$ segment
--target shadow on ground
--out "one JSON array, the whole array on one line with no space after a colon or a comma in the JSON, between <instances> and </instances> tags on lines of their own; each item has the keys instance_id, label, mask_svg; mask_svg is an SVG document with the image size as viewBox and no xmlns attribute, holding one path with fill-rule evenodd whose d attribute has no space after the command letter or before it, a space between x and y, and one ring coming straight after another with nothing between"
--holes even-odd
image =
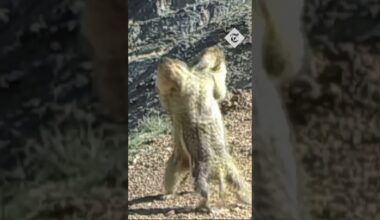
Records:
<instances>
[{"instance_id":1,"label":"shadow on ground","mask_svg":"<svg viewBox=\"0 0 380 220\"><path fill-rule=\"evenodd\" d=\"M183 207L178 207L158 208L141 208L131 209L128 207L128 214L131 215L149 215L166 214L169 212L173 212L173 210L175 214L185 214L189 213L196 212L196 211L195 207L185 206ZM136 198L128 201L128 206L133 206L131 205L142 203L149 203L155 201L160 201L164 200L162 198L163 194L160 194L156 195L152 195ZM180 196L191 193L193 192L182 192L177 195Z\"/></svg>"}]
</instances>

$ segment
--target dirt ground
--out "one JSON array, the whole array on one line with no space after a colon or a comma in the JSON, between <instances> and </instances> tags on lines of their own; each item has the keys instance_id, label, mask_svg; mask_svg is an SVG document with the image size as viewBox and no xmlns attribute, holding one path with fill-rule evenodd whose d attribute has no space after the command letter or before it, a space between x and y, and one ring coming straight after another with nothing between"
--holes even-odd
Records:
<instances>
[{"instance_id":1,"label":"dirt ground","mask_svg":"<svg viewBox=\"0 0 380 220\"><path fill-rule=\"evenodd\" d=\"M159 198L164 192L162 184L166 161L169 157L172 151L171 145L172 145L170 134L166 134L159 137L145 150L134 156L132 164L129 164L128 177L128 218L131 219L250 219L252 214L252 206L246 206L239 203L233 193L228 192L224 201L218 201L217 184L211 184L211 204L219 210L211 215L197 213L193 210L200 198L192 189L191 178L182 186L179 188L180 196L172 200L163 201ZM230 146L231 152L246 181L252 184L252 172L251 143L252 131L251 127L252 111L251 100L252 96L250 91L239 91L230 97L228 102L223 103L222 109L225 114L224 119L228 137L228 143Z\"/></svg>"}]
</instances>

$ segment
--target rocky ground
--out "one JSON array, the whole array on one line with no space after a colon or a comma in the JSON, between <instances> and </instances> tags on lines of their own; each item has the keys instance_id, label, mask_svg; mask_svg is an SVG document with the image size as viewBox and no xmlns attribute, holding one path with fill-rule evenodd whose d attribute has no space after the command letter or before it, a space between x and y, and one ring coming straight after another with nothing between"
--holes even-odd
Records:
<instances>
[{"instance_id":1,"label":"rocky ground","mask_svg":"<svg viewBox=\"0 0 380 220\"><path fill-rule=\"evenodd\" d=\"M129 219L217 219L250 219L252 214L252 207L243 205L238 203L236 197L230 192L226 194L226 198L221 202L218 197L217 183L214 183L211 188L211 204L218 208L217 212L211 215L196 213L194 209L200 198L194 191L190 179L178 190L181 194L178 198L167 201L160 200L160 197L164 192L162 184L166 161L169 157L172 151L172 140L170 134L166 134L161 136L148 146L149 148L132 157L128 170L128 209ZM252 170L251 149L252 128L251 117L252 119L251 91L240 91L230 97L229 101L224 103L223 106L225 123L228 134L228 142L231 148L232 154L236 160L236 163L245 179L248 183L252 183Z\"/></svg>"}]
</instances>

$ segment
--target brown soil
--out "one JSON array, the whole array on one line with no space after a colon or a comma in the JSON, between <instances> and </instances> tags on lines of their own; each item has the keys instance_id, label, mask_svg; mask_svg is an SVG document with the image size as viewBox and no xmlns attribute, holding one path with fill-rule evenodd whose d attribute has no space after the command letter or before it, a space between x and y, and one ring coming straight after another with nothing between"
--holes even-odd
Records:
<instances>
[{"instance_id":1,"label":"brown soil","mask_svg":"<svg viewBox=\"0 0 380 220\"><path fill-rule=\"evenodd\" d=\"M128 176L128 218L131 219L250 219L252 215L251 206L245 206L239 203L233 193L228 192L224 201L219 201L218 197L217 184L213 183L210 188L211 192L211 204L219 210L216 213L208 215L195 212L194 208L199 200L199 196L193 191L190 177L184 185L179 188L180 195L176 199L163 201L159 198L164 192L162 184L166 160L168 159L172 151L171 145L172 145L170 134L159 136L150 146L147 150L135 155L129 167ZM222 109L224 113L224 120L227 131L228 138L228 142L231 148L231 153L234 157L236 162L247 182L252 183L251 136L252 138L251 122L252 115L251 108L251 91L235 91L222 105Z\"/></svg>"}]
</instances>

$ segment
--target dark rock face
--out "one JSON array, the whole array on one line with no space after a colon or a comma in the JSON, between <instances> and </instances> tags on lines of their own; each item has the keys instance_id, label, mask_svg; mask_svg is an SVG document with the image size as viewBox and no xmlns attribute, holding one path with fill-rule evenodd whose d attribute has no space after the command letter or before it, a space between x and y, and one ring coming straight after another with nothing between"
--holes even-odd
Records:
<instances>
[{"instance_id":1,"label":"dark rock face","mask_svg":"<svg viewBox=\"0 0 380 220\"><path fill-rule=\"evenodd\" d=\"M54 127L71 126L90 122L95 127L105 120L95 109L99 99L92 93L93 83L90 75L93 69L92 60L92 52L87 41L82 38L80 19L84 6L81 0L58 1L54 0L43 0L37 4L23 0L11 1L7 0L0 3L0 101L0 167L6 168L15 164L16 159L29 138L38 138L40 127L50 128ZM230 87L250 87L252 74L251 59L251 19L250 1L237 0L231 1L210 1L192 0L186 1L130 0L128 4L129 19L127 23L129 48L128 52L129 62L128 76L129 82L128 94L129 102L129 127L134 127L138 118L142 117L149 109L158 107L158 101L154 86L155 74L157 63L161 56L172 56L188 60L206 47L219 43L225 52L229 71L228 81ZM233 28L237 28L246 38L237 48L232 48L223 38Z\"/></svg>"},{"instance_id":2,"label":"dark rock face","mask_svg":"<svg viewBox=\"0 0 380 220\"><path fill-rule=\"evenodd\" d=\"M209 46L219 44L225 53L228 67L228 87L233 88L250 88L252 75L251 52L251 2L243 0L225 1L214 1L194 0L190 1L150 0L143 3L139 1L129 1L128 9L129 13L128 26L128 55L129 61L128 76L129 82L128 86L129 110L128 117L129 127L133 127L138 119L150 109L158 106L158 97L154 87L154 83L158 60L163 56L177 57L187 61ZM246 39L236 48L232 48L224 38L233 28L237 28Z\"/></svg>"}]
</instances>

